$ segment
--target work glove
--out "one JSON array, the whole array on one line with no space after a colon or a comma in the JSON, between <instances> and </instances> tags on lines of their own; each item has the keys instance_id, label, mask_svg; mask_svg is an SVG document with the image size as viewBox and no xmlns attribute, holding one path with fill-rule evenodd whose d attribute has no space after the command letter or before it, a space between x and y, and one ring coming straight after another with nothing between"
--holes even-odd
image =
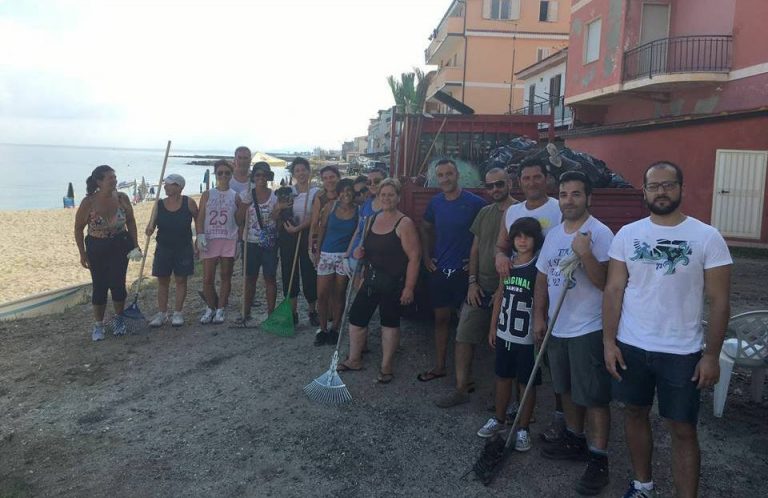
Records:
<instances>
[{"instance_id":1,"label":"work glove","mask_svg":"<svg viewBox=\"0 0 768 498\"><path fill-rule=\"evenodd\" d=\"M127 255L127 259L128 259L135 262L141 261L143 255L139 247L136 247L130 251Z\"/></svg>"},{"instance_id":2,"label":"work glove","mask_svg":"<svg viewBox=\"0 0 768 498\"><path fill-rule=\"evenodd\" d=\"M198 234L196 238L196 244L199 251L204 252L207 250L207 242L205 234Z\"/></svg>"},{"instance_id":3,"label":"work glove","mask_svg":"<svg viewBox=\"0 0 768 498\"><path fill-rule=\"evenodd\" d=\"M239 193L240 202L244 204L249 205L253 202L253 198L250 191L243 191Z\"/></svg>"}]
</instances>

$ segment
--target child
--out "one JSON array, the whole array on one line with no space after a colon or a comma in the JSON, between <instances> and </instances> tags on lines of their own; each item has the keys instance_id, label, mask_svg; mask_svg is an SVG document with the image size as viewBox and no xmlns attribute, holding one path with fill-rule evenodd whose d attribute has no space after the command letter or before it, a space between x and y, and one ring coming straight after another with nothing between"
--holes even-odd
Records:
<instances>
[{"instance_id":1,"label":"child","mask_svg":"<svg viewBox=\"0 0 768 498\"><path fill-rule=\"evenodd\" d=\"M492 316L497 316L498 320L492 322L488 338L491 348L496 349L496 359L495 370L497 377L496 383L495 414L478 432L478 436L489 438L509 428L504 423L514 381L516 378L522 393L532 372L534 363L534 352L532 328L532 315L534 288L537 272L535 265L537 254L543 243L544 238L540 224L535 218L523 217L514 222L509 229L510 246L514 251L511 257L514 267L507 278L501 280L494 296ZM535 404L535 387L532 387L527 400L522 407L515 442L515 451L528 451L531 447L528 428ZM541 374L537 372L534 385L541 384Z\"/></svg>"}]
</instances>

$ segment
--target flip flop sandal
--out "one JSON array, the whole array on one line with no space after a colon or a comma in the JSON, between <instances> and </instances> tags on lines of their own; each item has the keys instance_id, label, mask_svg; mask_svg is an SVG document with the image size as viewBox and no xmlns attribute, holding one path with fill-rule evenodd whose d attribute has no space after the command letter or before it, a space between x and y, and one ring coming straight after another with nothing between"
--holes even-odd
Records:
<instances>
[{"instance_id":1,"label":"flip flop sandal","mask_svg":"<svg viewBox=\"0 0 768 498\"><path fill-rule=\"evenodd\" d=\"M376 380L377 383L382 384L386 384L390 383L393 379L394 375L390 373L384 373L380 371L378 376Z\"/></svg>"},{"instance_id":2,"label":"flip flop sandal","mask_svg":"<svg viewBox=\"0 0 768 498\"><path fill-rule=\"evenodd\" d=\"M417 375L417 380L424 382L428 382L437 379L441 378L446 377L446 373L441 374L437 374L430 370L431 371L424 372Z\"/></svg>"},{"instance_id":3,"label":"flip flop sandal","mask_svg":"<svg viewBox=\"0 0 768 498\"><path fill-rule=\"evenodd\" d=\"M339 372L350 372L359 371L363 370L363 367L357 368L355 368L351 367L344 363L339 363L337 366L336 371Z\"/></svg>"}]
</instances>

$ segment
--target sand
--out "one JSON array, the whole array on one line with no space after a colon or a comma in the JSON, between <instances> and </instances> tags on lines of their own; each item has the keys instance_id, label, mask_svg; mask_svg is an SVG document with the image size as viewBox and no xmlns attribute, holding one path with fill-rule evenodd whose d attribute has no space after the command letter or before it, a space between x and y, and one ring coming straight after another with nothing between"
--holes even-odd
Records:
<instances>
[{"instance_id":1,"label":"sand","mask_svg":"<svg viewBox=\"0 0 768 498\"><path fill-rule=\"evenodd\" d=\"M74 224L76 209L52 209L48 210L0 211L0 255L0 304L35 294L81 283L91 283L89 271L80 265L79 255L74 238ZM140 247L143 251L145 240L144 230L149 220L153 203L142 203L133 207L137 221ZM154 237L150 243L144 276L151 275L151 267L155 244ZM130 262L127 281L132 282L138 278L140 263Z\"/></svg>"}]
</instances>

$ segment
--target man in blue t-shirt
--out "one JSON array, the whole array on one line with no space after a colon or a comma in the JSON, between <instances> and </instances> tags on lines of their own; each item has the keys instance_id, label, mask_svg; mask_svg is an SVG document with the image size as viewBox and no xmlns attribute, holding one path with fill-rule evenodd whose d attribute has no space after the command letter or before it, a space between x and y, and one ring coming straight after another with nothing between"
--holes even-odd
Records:
<instances>
[{"instance_id":1,"label":"man in blue t-shirt","mask_svg":"<svg viewBox=\"0 0 768 498\"><path fill-rule=\"evenodd\" d=\"M418 380L425 382L446 376L446 359L449 325L452 309L459 309L467 294L468 283L467 266L474 235L470 230L475 217L485 204L483 199L467 191L463 191L459 185L459 174L457 166L452 160L444 159L436 164L436 177L442 192L432 198L426 210L421 226L421 235L423 264L430 273L429 280L430 297L434 311L435 323L435 340L436 358L435 367L418 375Z\"/></svg>"}]
</instances>

